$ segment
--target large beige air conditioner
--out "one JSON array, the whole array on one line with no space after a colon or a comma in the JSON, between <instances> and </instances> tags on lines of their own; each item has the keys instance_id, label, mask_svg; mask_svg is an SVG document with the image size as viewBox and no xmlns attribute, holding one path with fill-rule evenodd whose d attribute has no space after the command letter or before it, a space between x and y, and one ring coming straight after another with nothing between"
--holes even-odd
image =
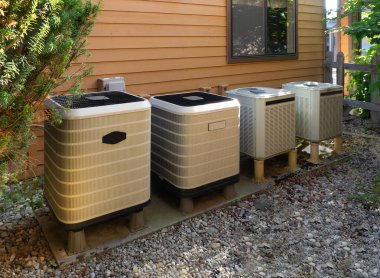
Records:
<instances>
[{"instance_id":1,"label":"large beige air conditioner","mask_svg":"<svg viewBox=\"0 0 380 278\"><path fill-rule=\"evenodd\" d=\"M150 99L152 106L152 171L163 180L162 185L181 198L181 202L187 199L201 195L210 190L214 190L235 183L239 180L239 101L230 98L203 92L192 92L155 96Z\"/></svg>"},{"instance_id":2,"label":"large beige air conditioner","mask_svg":"<svg viewBox=\"0 0 380 278\"><path fill-rule=\"evenodd\" d=\"M241 107L241 111L240 120L241 124L240 129L240 151L256 159L264 160L277 155L288 152L295 148L295 94L288 91L263 87L251 87L249 88L240 88L226 92L228 96L239 100Z\"/></svg>"},{"instance_id":3,"label":"large beige air conditioner","mask_svg":"<svg viewBox=\"0 0 380 278\"><path fill-rule=\"evenodd\" d=\"M142 210L148 203L150 199L150 126L151 108L150 103L142 98L122 92L111 92L89 93L77 98L65 95L53 97L45 103L51 109L58 109L62 116L62 124L56 126L45 124L45 180L44 193L49 205L57 219L64 224L66 230L79 230L89 225L121 215Z\"/></svg>"}]
</instances>

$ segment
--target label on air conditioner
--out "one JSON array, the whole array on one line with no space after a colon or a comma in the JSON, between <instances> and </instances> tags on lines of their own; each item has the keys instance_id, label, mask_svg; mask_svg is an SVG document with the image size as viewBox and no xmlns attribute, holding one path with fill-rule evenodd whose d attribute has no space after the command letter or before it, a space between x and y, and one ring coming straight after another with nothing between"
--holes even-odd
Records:
<instances>
[{"instance_id":1,"label":"label on air conditioner","mask_svg":"<svg viewBox=\"0 0 380 278\"><path fill-rule=\"evenodd\" d=\"M226 121L219 121L217 122L209 123L208 126L208 130L211 131L215 130L222 129L226 128Z\"/></svg>"}]
</instances>

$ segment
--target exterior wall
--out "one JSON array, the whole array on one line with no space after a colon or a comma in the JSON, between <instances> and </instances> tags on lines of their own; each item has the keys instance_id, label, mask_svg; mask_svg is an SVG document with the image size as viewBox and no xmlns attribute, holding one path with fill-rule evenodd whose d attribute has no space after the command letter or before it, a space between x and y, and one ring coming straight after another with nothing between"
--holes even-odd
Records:
<instances>
[{"instance_id":1,"label":"exterior wall","mask_svg":"<svg viewBox=\"0 0 380 278\"><path fill-rule=\"evenodd\" d=\"M140 93L157 94L191 90L201 87L212 87L228 83L232 87L255 85L278 87L285 82L297 80L322 80L322 66L324 55L324 39L322 19L323 13L323 0L298 0L298 33L299 55L298 60L278 61L264 61L241 64L227 64L226 42L226 0L104 0L103 9L90 38L88 47L92 55L88 60L94 68L93 74L84 80L83 86L91 91L97 90L96 79L102 77L123 76L126 81L127 90L132 93Z\"/></svg>"},{"instance_id":2,"label":"exterior wall","mask_svg":"<svg viewBox=\"0 0 380 278\"><path fill-rule=\"evenodd\" d=\"M28 149L27 153L28 157L28 161L26 165L25 171L19 176L19 179L25 179L34 177L39 176L44 174L44 133L43 122L45 118L45 114L43 110L39 110L34 114L33 125L30 132L34 132L35 138Z\"/></svg>"},{"instance_id":3,"label":"exterior wall","mask_svg":"<svg viewBox=\"0 0 380 278\"><path fill-rule=\"evenodd\" d=\"M342 33L344 32L339 32L339 37L338 52L343 52L345 56L345 61L348 62L350 61L352 54L352 38L349 36ZM347 26L351 24L351 19L349 16L340 20L339 25L342 26ZM341 7L345 4L346 0L339 0L339 7Z\"/></svg>"},{"instance_id":4,"label":"exterior wall","mask_svg":"<svg viewBox=\"0 0 380 278\"><path fill-rule=\"evenodd\" d=\"M349 61L350 58L352 53L352 39L350 36L346 35L341 32L339 32L340 34L340 43L338 47L340 51L344 53L346 58L346 61ZM347 17L340 20L340 24L341 26L345 26L349 25L349 18Z\"/></svg>"},{"instance_id":5,"label":"exterior wall","mask_svg":"<svg viewBox=\"0 0 380 278\"><path fill-rule=\"evenodd\" d=\"M36 127L32 127L32 131L35 135L35 139L30 146L28 150L28 153L29 159L27 163L26 168L24 173L20 175L19 179L24 179L33 177L43 175L44 171L44 132L42 128ZM38 123L39 125L44 123Z\"/></svg>"},{"instance_id":6,"label":"exterior wall","mask_svg":"<svg viewBox=\"0 0 380 278\"><path fill-rule=\"evenodd\" d=\"M226 0L104 0L102 12L90 37L88 47L92 56L86 60L93 66L93 74L83 81L83 87L91 91L97 91L97 78L120 76L125 78L127 91L137 94L158 94L198 89L202 87L214 87L211 92L216 92L215 86L229 84L229 88L255 85L260 86L281 87L282 83L300 80L309 80L322 81L325 37L322 21L323 13L323 0L298 0L298 60L262 61L240 64L227 64L227 35ZM31 160L39 168L33 172L39 173L43 161L40 155L43 150L39 136L35 144L30 148ZM65 91L65 87L61 87L60 91Z\"/></svg>"},{"instance_id":7,"label":"exterior wall","mask_svg":"<svg viewBox=\"0 0 380 278\"><path fill-rule=\"evenodd\" d=\"M339 40L338 48L338 52L343 52L345 58L345 62L347 63L351 62L353 55L353 41L351 36L347 35L346 35L342 32L338 32ZM351 25L352 21L352 16L350 15L346 17L342 19L341 18L339 25L342 26L347 26ZM341 7L345 4L347 0L338 0L339 6L340 7ZM345 84L349 84L349 78L350 78L347 74L345 77ZM344 89L344 95L348 96L349 95L349 91L345 88Z\"/></svg>"},{"instance_id":8,"label":"exterior wall","mask_svg":"<svg viewBox=\"0 0 380 278\"><path fill-rule=\"evenodd\" d=\"M343 34L343 32L339 32L340 38L340 43L338 46L338 51L340 51L344 53L346 62L351 62L353 58L354 55L356 55L355 50L361 48L361 45L350 36L348 35ZM361 16L359 11L358 13L350 14L346 17L340 20L340 26L349 26L353 24L351 23L358 21ZM344 4L345 4L347 0L340 0L339 4L341 8Z\"/></svg>"}]
</instances>

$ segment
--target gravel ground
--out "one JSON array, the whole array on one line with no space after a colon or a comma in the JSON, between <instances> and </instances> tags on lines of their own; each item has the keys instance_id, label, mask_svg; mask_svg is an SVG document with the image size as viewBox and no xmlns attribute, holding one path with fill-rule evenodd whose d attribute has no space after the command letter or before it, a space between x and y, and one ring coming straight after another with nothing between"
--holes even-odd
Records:
<instances>
[{"instance_id":1,"label":"gravel ground","mask_svg":"<svg viewBox=\"0 0 380 278\"><path fill-rule=\"evenodd\" d=\"M296 176L281 182L264 195L254 196L224 208L213 211L164 229L149 236L98 255L87 261L60 270L56 268L55 262L46 241L30 207L23 205L15 206L0 215L0 277L184 277L380 277L380 210L364 202L360 202L353 198L369 192L374 185L374 177L380 168L380 136L377 130L358 120L345 123L345 131L359 135L344 135L344 147L350 157L344 162L316 175Z\"/></svg>"}]
</instances>

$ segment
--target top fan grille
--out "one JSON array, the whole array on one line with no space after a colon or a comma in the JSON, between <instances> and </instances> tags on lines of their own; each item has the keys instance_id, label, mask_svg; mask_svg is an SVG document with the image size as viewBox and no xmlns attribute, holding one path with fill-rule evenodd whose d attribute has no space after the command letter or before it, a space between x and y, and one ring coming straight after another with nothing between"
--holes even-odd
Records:
<instances>
[{"instance_id":1,"label":"top fan grille","mask_svg":"<svg viewBox=\"0 0 380 278\"><path fill-rule=\"evenodd\" d=\"M155 96L155 98L166 102L181 106L188 107L203 105L229 101L232 99L221 96L197 91L194 92L174 94L159 96Z\"/></svg>"},{"instance_id":2,"label":"top fan grille","mask_svg":"<svg viewBox=\"0 0 380 278\"><path fill-rule=\"evenodd\" d=\"M51 99L57 103L64 108L75 109L87 108L94 107L111 105L145 101L143 99L123 92L113 91L108 91L110 92L92 93L84 94L79 96L67 95L56 96Z\"/></svg>"}]
</instances>

